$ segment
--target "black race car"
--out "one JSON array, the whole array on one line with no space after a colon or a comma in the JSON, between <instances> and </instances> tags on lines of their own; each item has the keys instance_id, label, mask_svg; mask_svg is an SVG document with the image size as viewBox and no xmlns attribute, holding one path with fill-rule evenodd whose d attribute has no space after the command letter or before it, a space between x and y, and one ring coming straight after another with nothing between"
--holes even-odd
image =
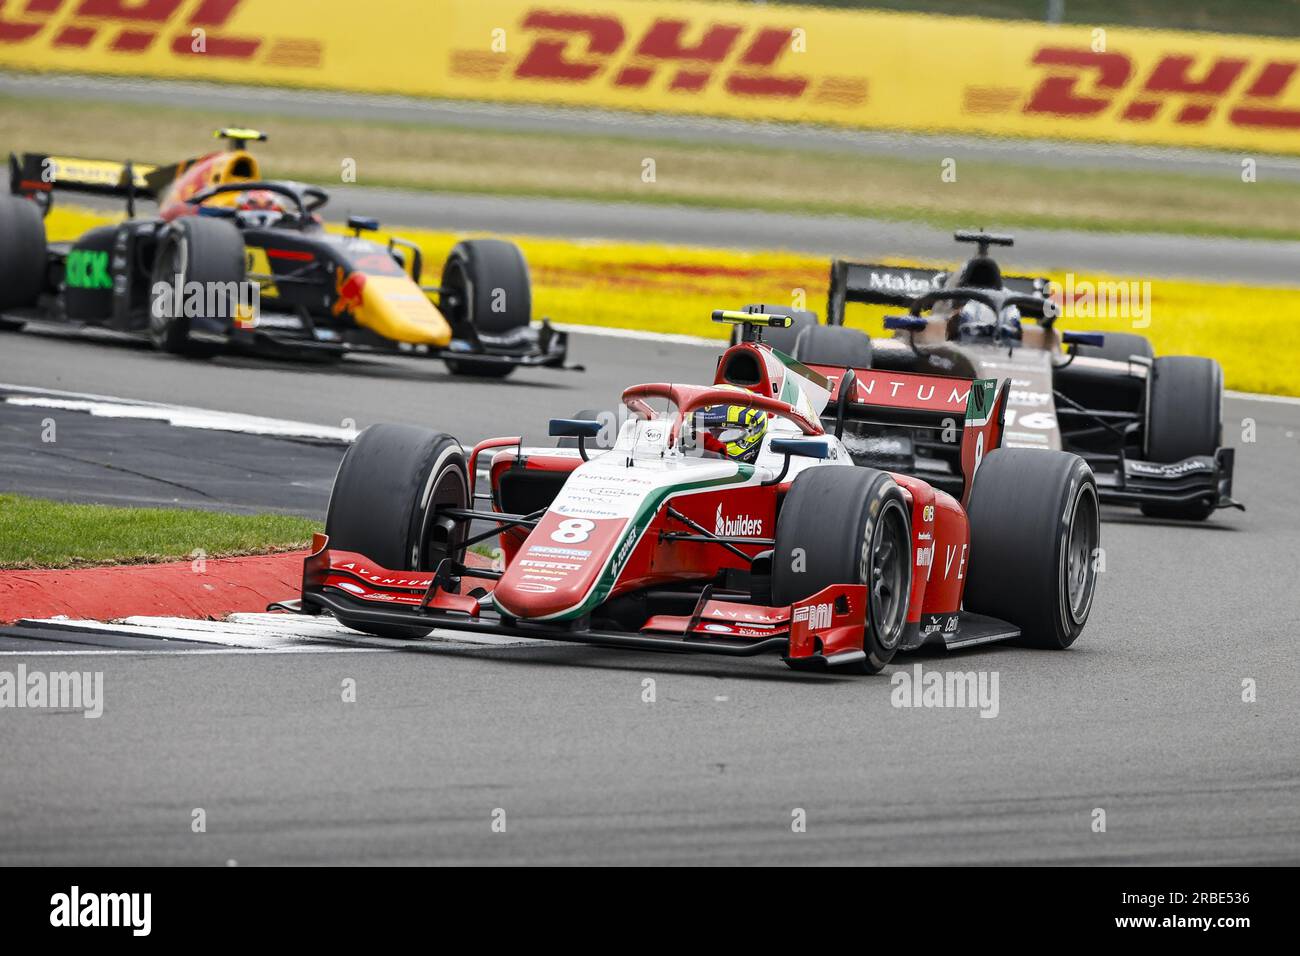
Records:
<instances>
[{"instance_id":1,"label":"black race car","mask_svg":"<svg viewBox=\"0 0 1300 956\"><path fill-rule=\"evenodd\" d=\"M813 314L763 305L751 309L792 315L792 327L769 333L769 343L807 364L1011 381L1003 442L1008 447L1061 449L1082 455L1094 470L1103 502L1138 506L1149 516L1203 521L1218 508L1243 506L1232 498L1234 451L1222 445L1223 370L1212 358L1155 355L1149 340L1136 334L1062 331L1055 326L1060 310L1047 278L1003 275L988 247L1012 245L1012 237L959 231L954 238L978 245L977 254L954 272L839 261L832 262L826 325ZM849 424L844 439L860 463L918 475L939 487L960 482L959 451L940 428L923 427L902 414ZM847 302L900 306L909 312L884 320L895 337L879 341L843 324Z\"/></svg>"},{"instance_id":2,"label":"black race car","mask_svg":"<svg viewBox=\"0 0 1300 956\"><path fill-rule=\"evenodd\" d=\"M326 232L318 213L330 198L319 186L263 179L247 143L267 138L255 130L227 129L216 133L230 142L228 148L173 165L157 166L30 153L10 156L10 196L0 196L0 318L11 329L32 318L51 318L147 335L160 350L206 356L226 347L283 355L335 357L350 351L379 351L442 358L453 373L500 378L520 366L566 367L567 335L544 322L532 324L530 278L523 255L514 244L497 240L462 240L447 256L438 286L422 286L423 257L417 245L393 237L385 246L362 235L379 227L375 219L353 216L348 221L352 236ZM47 242L43 219L57 194L64 191L120 197L127 205L128 220L91 229L74 242ZM157 201L157 217L135 218L139 200Z\"/></svg>"}]
</instances>

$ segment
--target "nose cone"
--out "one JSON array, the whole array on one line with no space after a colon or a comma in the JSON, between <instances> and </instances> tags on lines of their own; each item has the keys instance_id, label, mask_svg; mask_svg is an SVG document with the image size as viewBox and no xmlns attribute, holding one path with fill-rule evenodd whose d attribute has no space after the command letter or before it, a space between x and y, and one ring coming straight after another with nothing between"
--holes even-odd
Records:
<instances>
[{"instance_id":1,"label":"nose cone","mask_svg":"<svg viewBox=\"0 0 1300 956\"><path fill-rule=\"evenodd\" d=\"M405 276L381 276L352 273L340 289L340 296L348 299L347 304L359 324L393 341L444 347L450 342L452 335L450 325L415 283Z\"/></svg>"},{"instance_id":2,"label":"nose cone","mask_svg":"<svg viewBox=\"0 0 1300 956\"><path fill-rule=\"evenodd\" d=\"M619 542L628 523L626 518L588 519L549 511L534 529L493 590L496 603L507 614L520 619L566 619L588 613L592 605L606 594L633 550L634 542Z\"/></svg>"}]
</instances>

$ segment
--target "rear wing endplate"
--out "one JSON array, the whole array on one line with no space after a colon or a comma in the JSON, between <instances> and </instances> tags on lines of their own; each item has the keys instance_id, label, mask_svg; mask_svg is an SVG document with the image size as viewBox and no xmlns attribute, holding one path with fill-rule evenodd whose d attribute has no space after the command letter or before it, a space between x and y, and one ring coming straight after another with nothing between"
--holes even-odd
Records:
<instances>
[{"instance_id":1,"label":"rear wing endplate","mask_svg":"<svg viewBox=\"0 0 1300 956\"><path fill-rule=\"evenodd\" d=\"M110 196L126 199L129 214L134 214L134 201L138 198L156 199L175 177L178 166L159 167L153 164L94 159L39 153L11 154L9 158L10 188L12 193L30 198L45 197L47 208L49 196L56 191Z\"/></svg>"},{"instance_id":2,"label":"rear wing endplate","mask_svg":"<svg viewBox=\"0 0 1300 956\"><path fill-rule=\"evenodd\" d=\"M1011 379L968 379L870 369L813 367L828 378L833 393L823 416L830 431L830 411L834 412L834 435L842 438L845 422L854 420L904 425L931 429L944 441L959 445L963 480L963 506L969 497L973 477L986 454L1001 446L1005 415L1011 383Z\"/></svg>"}]
</instances>

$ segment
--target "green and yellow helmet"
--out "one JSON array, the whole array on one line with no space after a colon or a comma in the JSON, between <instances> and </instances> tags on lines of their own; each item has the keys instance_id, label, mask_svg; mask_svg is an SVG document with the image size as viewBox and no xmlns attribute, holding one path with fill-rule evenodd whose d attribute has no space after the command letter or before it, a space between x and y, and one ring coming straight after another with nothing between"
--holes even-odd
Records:
<instances>
[{"instance_id":1,"label":"green and yellow helmet","mask_svg":"<svg viewBox=\"0 0 1300 956\"><path fill-rule=\"evenodd\" d=\"M696 429L705 450L721 454L734 460L751 463L757 458L764 437L768 429L768 414L762 410L738 404L705 406L696 413ZM716 387L747 394L745 389L734 385L727 384Z\"/></svg>"}]
</instances>

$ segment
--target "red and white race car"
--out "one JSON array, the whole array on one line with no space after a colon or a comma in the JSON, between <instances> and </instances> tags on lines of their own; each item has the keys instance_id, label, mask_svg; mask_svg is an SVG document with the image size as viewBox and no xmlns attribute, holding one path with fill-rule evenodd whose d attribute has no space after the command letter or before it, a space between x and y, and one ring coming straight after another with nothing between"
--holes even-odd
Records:
<instances>
[{"instance_id":1,"label":"red and white race car","mask_svg":"<svg viewBox=\"0 0 1300 956\"><path fill-rule=\"evenodd\" d=\"M887 373L891 382L869 387L859 377L852 402L838 402L839 414L869 415L876 398L895 416L912 404L929 415L937 387L950 407L962 408L952 423L966 477L960 500L916 478L855 465L842 442L821 421L836 389L827 377L760 343L762 326L788 324L784 316L719 312L714 319L746 325L744 339L721 355L713 385L641 384L624 390L620 415L552 420L551 433L573 447L524 448L518 436L485 440L466 452L452 436L404 424L367 427L347 453L335 480L326 526L306 562L301 599L275 607L332 615L351 628L385 637L418 639L439 628L635 648L740 655L778 652L789 666L877 672L899 651L933 644L952 648L1007 638L1045 649L1069 647L1086 624L1095 591L1099 519L1097 488L1087 463L1072 453L999 448L1006 391L997 382ZM500 542L496 569L466 565L466 548L494 538ZM484 480L478 478L480 459L490 455Z\"/></svg>"}]
</instances>

